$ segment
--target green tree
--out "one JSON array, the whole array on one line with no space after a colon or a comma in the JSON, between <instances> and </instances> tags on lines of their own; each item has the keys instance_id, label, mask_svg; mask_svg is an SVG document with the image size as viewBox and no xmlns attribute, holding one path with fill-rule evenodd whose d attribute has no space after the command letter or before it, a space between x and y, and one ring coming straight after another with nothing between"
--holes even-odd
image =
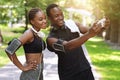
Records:
<instances>
[{"instance_id":1,"label":"green tree","mask_svg":"<svg viewBox=\"0 0 120 80\"><path fill-rule=\"evenodd\" d=\"M95 15L100 18L104 15L109 17L111 22L110 28L106 31L105 41L106 40L110 42L110 44L118 46L120 46L120 19L119 21L120 15L120 9L119 11L120 7L120 0L114 0L116 1L112 0L93 0L95 1L91 0L90 0L93 4L94 5L94 9L96 12L94 13L98 13Z\"/></svg>"},{"instance_id":2,"label":"green tree","mask_svg":"<svg viewBox=\"0 0 120 80\"><path fill-rule=\"evenodd\" d=\"M0 0L0 7L1 5L0 9L3 9L1 11L4 13L0 13L1 21L4 21L1 19L6 19L6 21L8 21L8 22L12 19L15 19L16 17L17 21L23 18L24 15L25 19L25 23L26 25L25 29L27 29L28 22L27 13L29 9L34 7L38 7L45 11L46 6L51 3L55 3L61 0L53 0L55 1L51 0ZM10 12L8 12L11 8L12 12L12 16L9 17L8 14ZM12 7L12 8L9 7L13 6ZM5 8L3 7L6 6ZM8 20L7 19L8 18Z\"/></svg>"}]
</instances>

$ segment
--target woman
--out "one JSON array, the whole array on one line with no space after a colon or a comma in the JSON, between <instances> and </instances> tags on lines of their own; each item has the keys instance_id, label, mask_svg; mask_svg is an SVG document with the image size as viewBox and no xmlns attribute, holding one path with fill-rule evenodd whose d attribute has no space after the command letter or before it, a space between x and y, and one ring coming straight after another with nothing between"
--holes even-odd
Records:
<instances>
[{"instance_id":1,"label":"woman","mask_svg":"<svg viewBox=\"0 0 120 80\"><path fill-rule=\"evenodd\" d=\"M46 16L41 9L37 8L34 8L30 10L28 14L29 21L32 26L30 29L26 30L22 36L20 38L12 40L8 47L5 49L7 50L5 50L8 55L8 56L13 63L21 70L22 70L21 77L20 75L20 80L43 80L42 69L43 71L43 57L42 50L46 49L45 48L45 43L42 39L42 38L41 34L40 37L38 34L41 29L45 29L46 27L46 22L47 24L46 17ZM18 59L15 53L15 51L22 45L23 45L23 49L24 47L26 61L25 65L22 65L20 61ZM14 47L15 46L17 47ZM12 51L9 51L10 50Z\"/></svg>"}]
</instances>

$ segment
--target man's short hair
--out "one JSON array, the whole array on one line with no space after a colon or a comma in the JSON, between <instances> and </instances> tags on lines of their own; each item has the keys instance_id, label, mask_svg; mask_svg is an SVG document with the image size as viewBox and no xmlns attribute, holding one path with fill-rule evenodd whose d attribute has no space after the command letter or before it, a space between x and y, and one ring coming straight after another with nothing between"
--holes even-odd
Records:
<instances>
[{"instance_id":1,"label":"man's short hair","mask_svg":"<svg viewBox=\"0 0 120 80\"><path fill-rule=\"evenodd\" d=\"M46 12L47 16L50 16L50 10L55 7L60 7L56 4L52 4L48 5L48 7L46 8Z\"/></svg>"}]
</instances>

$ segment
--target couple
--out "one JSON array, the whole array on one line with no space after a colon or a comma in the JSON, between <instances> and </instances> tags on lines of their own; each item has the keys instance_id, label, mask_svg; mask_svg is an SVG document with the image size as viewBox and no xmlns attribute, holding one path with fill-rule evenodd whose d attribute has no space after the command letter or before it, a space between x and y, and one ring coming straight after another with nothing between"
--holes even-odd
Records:
<instances>
[{"instance_id":1,"label":"couple","mask_svg":"<svg viewBox=\"0 0 120 80\"><path fill-rule=\"evenodd\" d=\"M100 32L107 28L109 24L109 20L106 20L105 23L104 27L101 27L101 24L94 23L91 28L85 27L82 25L78 23L74 23L74 21L64 21L64 16L62 11L58 5L54 4L50 4L47 8L46 10L47 16L50 21L51 25L51 29L49 34L46 40L48 50L49 50L56 53L58 56L58 72L60 80L94 80L93 73L92 75L91 67L84 54L84 52L81 45L85 43L87 40L96 35ZM10 59L22 72L20 78L20 80L43 80L43 58L42 49L43 51L46 47L46 45L43 39L42 40L42 35L39 31L42 29L45 29L47 24L46 16L41 9L35 8L34 8L30 10L28 14L29 21L32 27L24 32L24 33L21 37L17 39L13 39L6 49L5 51ZM20 46L23 46L25 53L26 61L25 65L22 65L20 61L18 59L15 53L16 51ZM84 35L79 35L81 33ZM74 27L72 30L71 27ZM12 50L11 48L12 46Z\"/></svg>"}]
</instances>

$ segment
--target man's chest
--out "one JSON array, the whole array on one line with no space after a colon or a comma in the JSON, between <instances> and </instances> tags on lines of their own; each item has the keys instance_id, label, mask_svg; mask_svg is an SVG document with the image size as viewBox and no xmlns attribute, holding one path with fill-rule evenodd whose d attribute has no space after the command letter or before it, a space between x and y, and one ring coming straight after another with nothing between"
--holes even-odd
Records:
<instances>
[{"instance_id":1,"label":"man's chest","mask_svg":"<svg viewBox=\"0 0 120 80\"><path fill-rule=\"evenodd\" d=\"M69 30L58 30L55 34L58 39L67 40L68 41L75 38L79 37L79 33L78 32L74 32L74 33Z\"/></svg>"}]
</instances>

